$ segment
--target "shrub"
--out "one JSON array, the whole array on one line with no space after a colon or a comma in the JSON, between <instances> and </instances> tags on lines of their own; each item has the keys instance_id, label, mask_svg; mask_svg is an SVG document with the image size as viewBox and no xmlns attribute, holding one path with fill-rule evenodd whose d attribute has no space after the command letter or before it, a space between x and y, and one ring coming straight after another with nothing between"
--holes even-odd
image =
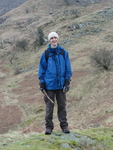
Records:
<instances>
[{"instance_id":1,"label":"shrub","mask_svg":"<svg viewBox=\"0 0 113 150\"><path fill-rule=\"evenodd\" d=\"M27 15L30 11L27 7L25 11L27 13Z\"/></svg>"},{"instance_id":2,"label":"shrub","mask_svg":"<svg viewBox=\"0 0 113 150\"><path fill-rule=\"evenodd\" d=\"M16 47L20 48L22 51L26 51L27 50L28 44L26 40L21 40L23 41L19 41L16 43Z\"/></svg>"},{"instance_id":3,"label":"shrub","mask_svg":"<svg viewBox=\"0 0 113 150\"><path fill-rule=\"evenodd\" d=\"M19 68L15 68L14 70L14 74L17 75L21 73L21 69Z\"/></svg>"},{"instance_id":4,"label":"shrub","mask_svg":"<svg viewBox=\"0 0 113 150\"><path fill-rule=\"evenodd\" d=\"M91 63L93 67L99 70L111 71L110 70L112 69L113 61L113 52L109 50L107 50L104 48L105 49L101 49L97 51L95 51L93 52L90 58L91 58Z\"/></svg>"},{"instance_id":5,"label":"shrub","mask_svg":"<svg viewBox=\"0 0 113 150\"><path fill-rule=\"evenodd\" d=\"M70 5L70 4L69 0L64 0L64 1L66 5Z\"/></svg>"}]
</instances>

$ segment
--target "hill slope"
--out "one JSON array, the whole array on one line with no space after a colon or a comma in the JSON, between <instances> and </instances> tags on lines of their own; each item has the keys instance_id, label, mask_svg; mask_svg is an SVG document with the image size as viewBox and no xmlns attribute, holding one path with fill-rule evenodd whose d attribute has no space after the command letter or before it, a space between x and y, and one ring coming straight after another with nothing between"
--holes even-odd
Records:
<instances>
[{"instance_id":1,"label":"hill slope","mask_svg":"<svg viewBox=\"0 0 113 150\"><path fill-rule=\"evenodd\" d=\"M69 125L71 129L80 129L92 127L101 127L99 126L113 127L113 121L112 117L113 113L113 105L112 101L113 93L113 85L111 84L113 81L113 73L111 72L94 73L90 63L89 56L95 51L101 48L105 48L113 50L113 25L113 7L112 0L106 2L104 1L90 5L86 7L79 5L65 5L63 1L58 2L57 0L51 2L51 1L40 0L34 1L29 0L19 7L14 9L3 16L2 17L2 22L0 25L0 57L1 55L0 64L0 80L1 84L0 93L0 100L1 104L0 109L0 133L4 133L12 129L17 129L18 126L24 133L32 131L42 132L44 129L44 121L45 105L43 101L43 94L39 90L37 76L37 66L41 55L48 45L46 44L35 49L33 44L36 39L38 26L42 28L46 38L49 32L53 31L57 31L60 37L60 44L68 50L70 55L72 65L73 73L70 92L67 95L67 105ZM24 40L28 43L25 50L17 46L17 43ZM54 118L55 126L55 130L60 130L56 114L56 106L55 109ZM19 71L18 75L14 74Z\"/></svg>"}]
</instances>

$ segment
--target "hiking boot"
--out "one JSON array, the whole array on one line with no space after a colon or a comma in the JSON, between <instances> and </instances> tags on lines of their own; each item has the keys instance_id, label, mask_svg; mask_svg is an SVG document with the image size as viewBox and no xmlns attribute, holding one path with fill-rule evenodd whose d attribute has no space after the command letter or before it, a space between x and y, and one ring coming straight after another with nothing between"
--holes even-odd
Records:
<instances>
[{"instance_id":1,"label":"hiking boot","mask_svg":"<svg viewBox=\"0 0 113 150\"><path fill-rule=\"evenodd\" d=\"M65 133L70 133L70 129L69 131L68 127L66 127L61 130Z\"/></svg>"},{"instance_id":2,"label":"hiking boot","mask_svg":"<svg viewBox=\"0 0 113 150\"><path fill-rule=\"evenodd\" d=\"M45 132L46 135L50 135L52 133L52 129L48 128L47 128Z\"/></svg>"}]
</instances>

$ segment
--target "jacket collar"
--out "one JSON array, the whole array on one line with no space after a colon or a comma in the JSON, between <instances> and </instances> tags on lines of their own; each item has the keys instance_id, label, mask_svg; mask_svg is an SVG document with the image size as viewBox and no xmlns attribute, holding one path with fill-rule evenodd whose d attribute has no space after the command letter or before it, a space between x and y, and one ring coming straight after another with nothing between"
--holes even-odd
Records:
<instances>
[{"instance_id":1,"label":"jacket collar","mask_svg":"<svg viewBox=\"0 0 113 150\"><path fill-rule=\"evenodd\" d=\"M52 53L59 53L61 48L59 44L58 45L56 48L51 48L51 44L49 44L48 47L49 52Z\"/></svg>"}]
</instances>

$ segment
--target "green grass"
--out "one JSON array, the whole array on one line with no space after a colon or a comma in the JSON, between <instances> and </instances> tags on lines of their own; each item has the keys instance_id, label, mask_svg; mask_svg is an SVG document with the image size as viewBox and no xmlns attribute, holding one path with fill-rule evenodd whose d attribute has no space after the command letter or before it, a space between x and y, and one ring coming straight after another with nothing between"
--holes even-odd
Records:
<instances>
[{"instance_id":1,"label":"green grass","mask_svg":"<svg viewBox=\"0 0 113 150\"><path fill-rule=\"evenodd\" d=\"M0 146L0 150L64 150L67 148L62 148L60 145L65 142L67 143L67 142L72 145L72 144L76 145L76 143L74 143L66 141L59 140L58 138L53 138L52 140L51 136L47 136L42 134L40 135L36 134L38 135L32 135L31 137L24 139L24 137L21 141L12 143L13 144L9 144L1 148ZM72 150L71 147L70 150Z\"/></svg>"},{"instance_id":2,"label":"green grass","mask_svg":"<svg viewBox=\"0 0 113 150\"><path fill-rule=\"evenodd\" d=\"M7 138L8 142L6 140L4 144L3 140L1 145L0 143L0 150L66 150L67 148L61 146L61 145L66 143L71 147L68 149L73 150L75 150L76 147L80 147L81 149L82 150L90 150L94 149L92 147L98 148L96 149L99 150L103 150L103 146L104 148L104 150L113 150L113 136L112 138L113 132L113 128L91 128L93 129L89 129L80 131L81 130L75 131L76 136L77 135L84 135L89 138L97 141L95 144L91 145L88 146L86 142L86 147L84 144L83 146L79 144L78 144L76 140L74 141L69 138L74 134L74 132L70 132L73 134L69 135L69 136L62 133L53 132L53 134L52 135L36 134L29 134L18 138L19 134L16 139L13 136L13 139L9 138L8 139ZM65 138L69 139L71 140L66 140ZM60 138L63 136L64 139ZM99 146L100 144L100 148ZM12 142L9 142L10 141Z\"/></svg>"}]
</instances>

